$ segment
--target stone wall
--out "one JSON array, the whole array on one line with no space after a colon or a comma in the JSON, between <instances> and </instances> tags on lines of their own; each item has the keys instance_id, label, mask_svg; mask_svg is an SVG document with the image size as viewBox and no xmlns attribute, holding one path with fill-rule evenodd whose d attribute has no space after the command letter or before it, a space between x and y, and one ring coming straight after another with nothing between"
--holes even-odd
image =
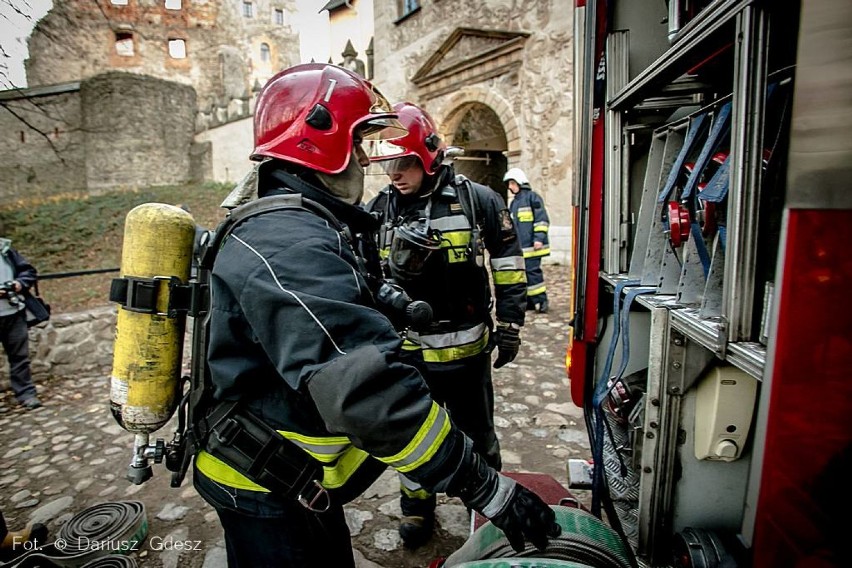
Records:
<instances>
[{"instance_id":1,"label":"stone wall","mask_svg":"<svg viewBox=\"0 0 852 568\"><path fill-rule=\"evenodd\" d=\"M193 142L196 114L196 95L192 87L168 81L122 72L109 72L86 80L80 85L85 131L87 187L90 191L106 188L177 184L188 182L190 175L190 148Z\"/></svg>"},{"instance_id":2,"label":"stone wall","mask_svg":"<svg viewBox=\"0 0 852 568\"><path fill-rule=\"evenodd\" d=\"M20 198L40 198L66 192L85 192L86 167L85 136L82 126L82 108L79 82L57 86L51 89L34 89L29 97L9 90L0 94L0 201L5 202Z\"/></svg>"},{"instance_id":3,"label":"stone wall","mask_svg":"<svg viewBox=\"0 0 852 568\"><path fill-rule=\"evenodd\" d=\"M36 384L54 377L80 377L101 374L107 376L111 370L115 322L115 307L108 306L83 312L53 315L48 322L30 329L30 345L31 367ZM9 388L8 364L4 356L0 372L0 392Z\"/></svg>"},{"instance_id":4,"label":"stone wall","mask_svg":"<svg viewBox=\"0 0 852 568\"><path fill-rule=\"evenodd\" d=\"M252 166L249 156L253 148L253 118L249 117L232 122L196 134L196 142L200 144L209 144L210 152L211 170L207 179L219 182L236 182L243 178Z\"/></svg>"},{"instance_id":5,"label":"stone wall","mask_svg":"<svg viewBox=\"0 0 852 568\"><path fill-rule=\"evenodd\" d=\"M110 375L112 367L117 307L105 306L81 312L54 315L48 322L30 329L30 348L31 368L36 385L54 378L73 378ZM188 373L193 321L190 317L187 321L184 349L183 373ZM0 368L0 393L10 388L8 363L4 356ZM109 395L105 391L103 399Z\"/></svg>"},{"instance_id":6,"label":"stone wall","mask_svg":"<svg viewBox=\"0 0 852 568\"><path fill-rule=\"evenodd\" d=\"M67 194L84 194L109 189L184 183L191 178L190 155L194 137L196 116L196 97L192 87L141 75L112 71L76 83L14 91L0 92L0 200L29 200Z\"/></svg>"}]
</instances>

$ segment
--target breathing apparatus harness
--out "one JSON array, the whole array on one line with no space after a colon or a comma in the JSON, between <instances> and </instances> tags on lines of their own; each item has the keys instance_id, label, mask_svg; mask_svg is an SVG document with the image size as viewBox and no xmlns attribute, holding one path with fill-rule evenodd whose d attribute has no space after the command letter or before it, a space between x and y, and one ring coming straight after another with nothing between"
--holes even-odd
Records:
<instances>
[{"instance_id":1,"label":"breathing apparatus harness","mask_svg":"<svg viewBox=\"0 0 852 568\"><path fill-rule=\"evenodd\" d=\"M171 486L180 487L194 454L203 450L233 468L252 481L280 496L296 500L312 512L324 512L330 505L330 497L320 482L323 476L323 465L241 405L239 401L215 401L206 355L209 333L209 280L215 258L224 241L237 225L249 218L269 212L289 209L309 211L326 220L351 247L358 264L359 271L369 283L377 279L370 276L349 227L343 224L324 206L298 193L279 193L261 198L236 208L201 245L198 257L199 269L197 280L188 285L196 290L189 297L204 298L204 302L196 302L190 313L194 318L191 374L183 379L190 385L178 408L178 426L173 439L165 448L166 467L173 472ZM277 170L270 175L295 191L306 191L312 185L291 174ZM380 300L380 287L375 299Z\"/></svg>"},{"instance_id":2,"label":"breathing apparatus harness","mask_svg":"<svg viewBox=\"0 0 852 568\"><path fill-rule=\"evenodd\" d=\"M179 486L194 454L203 449L254 482L285 498L295 499L309 510L319 512L327 510L330 505L329 495L320 483L323 476L322 464L241 405L239 401L213 401L213 387L206 361L210 314L208 305L195 319L190 387L179 408L179 423L175 438L177 442L174 459L165 463L173 471L172 486ZM266 196L237 208L219 226L200 252L199 284L209 297L209 278L217 254L228 235L244 220L269 212L281 210L306 210L323 218L352 245L352 236L348 227L341 224L328 209L298 193L282 194ZM283 177L288 186L298 191L305 182L290 174L275 172L276 177Z\"/></svg>"}]
</instances>

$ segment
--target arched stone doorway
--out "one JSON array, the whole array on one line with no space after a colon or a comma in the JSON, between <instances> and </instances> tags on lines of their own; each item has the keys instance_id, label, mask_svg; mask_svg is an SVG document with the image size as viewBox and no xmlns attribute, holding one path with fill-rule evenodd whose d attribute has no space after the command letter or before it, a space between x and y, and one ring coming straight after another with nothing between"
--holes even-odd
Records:
<instances>
[{"instance_id":1,"label":"arched stone doorway","mask_svg":"<svg viewBox=\"0 0 852 568\"><path fill-rule=\"evenodd\" d=\"M447 123L450 128L448 135L448 145L464 147L465 153L454 161L456 171L474 181L489 186L507 200L507 189L502 179L507 167L507 161L505 153L508 149L506 132L500 118L494 110L485 104L477 102L468 102L449 113Z\"/></svg>"}]
</instances>

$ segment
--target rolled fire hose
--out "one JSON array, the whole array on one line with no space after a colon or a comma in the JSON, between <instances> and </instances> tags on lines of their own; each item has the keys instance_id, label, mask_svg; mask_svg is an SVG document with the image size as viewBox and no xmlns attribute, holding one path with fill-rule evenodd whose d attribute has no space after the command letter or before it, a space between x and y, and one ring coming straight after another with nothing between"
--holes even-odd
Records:
<instances>
[{"instance_id":1,"label":"rolled fire hose","mask_svg":"<svg viewBox=\"0 0 852 568\"><path fill-rule=\"evenodd\" d=\"M126 556L113 555L111 555L99 558L85 564L81 568L137 568L137 563L133 558Z\"/></svg>"},{"instance_id":2,"label":"rolled fire hose","mask_svg":"<svg viewBox=\"0 0 852 568\"><path fill-rule=\"evenodd\" d=\"M5 564L0 564L0 568L23 568L33 566L53 566L63 568L133 568L137 565L133 559L124 556L138 549L148 533L148 523L143 503L135 501L101 503L88 508L75 515L62 526L52 543L28 552Z\"/></svg>"},{"instance_id":3,"label":"rolled fire hose","mask_svg":"<svg viewBox=\"0 0 852 568\"><path fill-rule=\"evenodd\" d=\"M618 534L593 515L580 509L562 506L551 506L556 514L556 521L563 528L560 537L550 539L546 551L540 551L527 541L522 553L515 552L501 531L490 522L482 526L466 541L464 545L446 559L443 568L486 568L506 565L500 559L513 558L513 563L521 558L536 558L535 566L543 568L565 567L574 563L585 568L632 568L630 556Z\"/></svg>"}]
</instances>

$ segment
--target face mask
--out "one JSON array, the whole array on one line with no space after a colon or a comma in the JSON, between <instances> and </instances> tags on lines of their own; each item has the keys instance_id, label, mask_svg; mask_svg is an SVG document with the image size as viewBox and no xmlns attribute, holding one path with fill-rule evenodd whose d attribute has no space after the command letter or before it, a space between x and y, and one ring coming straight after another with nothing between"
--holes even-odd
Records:
<instances>
[{"instance_id":1,"label":"face mask","mask_svg":"<svg viewBox=\"0 0 852 568\"><path fill-rule=\"evenodd\" d=\"M353 151L345 170L338 174L327 174L320 172L315 173L321 182L328 188L331 194L345 202L352 205L356 205L360 203L364 192L364 170L358 162L357 157Z\"/></svg>"}]
</instances>

